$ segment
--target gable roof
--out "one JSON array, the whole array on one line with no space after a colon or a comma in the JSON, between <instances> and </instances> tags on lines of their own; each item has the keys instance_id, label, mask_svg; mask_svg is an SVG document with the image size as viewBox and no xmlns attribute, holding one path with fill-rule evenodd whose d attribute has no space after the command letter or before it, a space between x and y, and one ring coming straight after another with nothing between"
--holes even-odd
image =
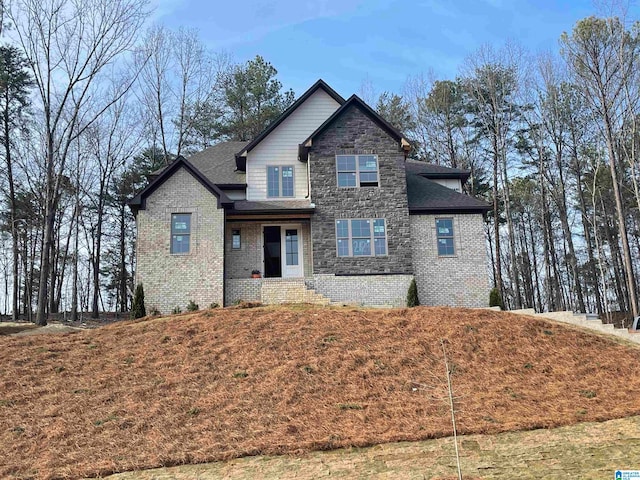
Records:
<instances>
[{"instance_id":1,"label":"gable roof","mask_svg":"<svg viewBox=\"0 0 640 480\"><path fill-rule=\"evenodd\" d=\"M239 188L244 188L246 185L246 177L245 172L235 169L234 156L238 149L245 146L248 142L236 141L226 141L214 145L192 155L188 157L188 161L213 183L223 190L229 185ZM152 172L154 177L162 173L168 166Z\"/></svg>"},{"instance_id":2,"label":"gable roof","mask_svg":"<svg viewBox=\"0 0 640 480\"><path fill-rule=\"evenodd\" d=\"M415 160L408 159L405 164L406 172L412 174L421 176L430 179L460 179L463 185L469 177L471 172L469 170L465 170L437 165Z\"/></svg>"},{"instance_id":3,"label":"gable roof","mask_svg":"<svg viewBox=\"0 0 640 480\"><path fill-rule=\"evenodd\" d=\"M244 157L287 118L301 105L319 89L323 90L337 102L341 105L345 103L344 97L342 97L325 82L320 79L315 83L275 120L256 137L240 150L236 154L236 160L237 168L242 169L246 168L246 158L244 162L238 157Z\"/></svg>"},{"instance_id":4,"label":"gable roof","mask_svg":"<svg viewBox=\"0 0 640 480\"><path fill-rule=\"evenodd\" d=\"M454 190L441 185L420 175L414 174L407 171L406 179L407 187L408 206L410 213L414 214L421 213L429 213L433 214L442 213L483 213L491 210L491 205L484 201L475 198L465 194L459 193Z\"/></svg>"},{"instance_id":5,"label":"gable roof","mask_svg":"<svg viewBox=\"0 0 640 480\"><path fill-rule=\"evenodd\" d=\"M402 148L406 151L410 148L410 144L406 139L406 137L376 112L361 99L355 93L345 102L305 140L299 145L300 161L306 162L308 159L308 153L309 149L312 145L314 139L320 135L336 121L349 107L353 106L359 109L390 136L398 142Z\"/></svg>"},{"instance_id":6,"label":"gable roof","mask_svg":"<svg viewBox=\"0 0 640 480\"><path fill-rule=\"evenodd\" d=\"M195 167L182 156L179 156L139 193L127 203L135 214L140 210L146 209L146 198L158 188L180 168L184 168L204 186L208 190L217 197L218 204L218 208L225 207L232 205L233 203L221 189L214 184Z\"/></svg>"}]
</instances>

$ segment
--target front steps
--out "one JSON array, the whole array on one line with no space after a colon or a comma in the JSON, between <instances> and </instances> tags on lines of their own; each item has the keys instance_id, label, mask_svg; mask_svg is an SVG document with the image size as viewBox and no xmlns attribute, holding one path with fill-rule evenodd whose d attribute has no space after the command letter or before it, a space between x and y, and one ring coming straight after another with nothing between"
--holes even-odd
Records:
<instances>
[{"instance_id":1,"label":"front steps","mask_svg":"<svg viewBox=\"0 0 640 480\"><path fill-rule=\"evenodd\" d=\"M510 313L514 313L550 319L574 325L607 334L616 336L632 342L640 344L640 331L636 333L623 328L617 328L613 325L604 323L595 316L584 314L575 314L570 311L549 312L537 313L532 309L523 309L521 310L511 310Z\"/></svg>"},{"instance_id":2,"label":"front steps","mask_svg":"<svg viewBox=\"0 0 640 480\"><path fill-rule=\"evenodd\" d=\"M318 293L313 289L307 286L304 278L296 278L292 279L284 278L267 278L262 279L261 290L261 302L266 305L271 304L298 303L306 303L318 305L328 305L332 302L328 298Z\"/></svg>"}]
</instances>

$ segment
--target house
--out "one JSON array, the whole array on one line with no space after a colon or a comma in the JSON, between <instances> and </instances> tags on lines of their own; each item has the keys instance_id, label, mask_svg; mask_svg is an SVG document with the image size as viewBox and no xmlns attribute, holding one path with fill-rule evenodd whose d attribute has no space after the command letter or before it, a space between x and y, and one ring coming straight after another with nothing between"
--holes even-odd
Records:
<instances>
[{"instance_id":1,"label":"house","mask_svg":"<svg viewBox=\"0 0 640 480\"><path fill-rule=\"evenodd\" d=\"M354 94L346 100L320 79L252 142L223 142L185 159L180 157L154 177L146 188L129 203L136 216L138 234L136 281L144 285L147 306L166 313L193 300L203 308L213 303L229 305L237 301L341 303L404 306L410 281L416 279L421 304L477 307L488 304L489 288L483 217L490 205L461 192L470 172L408 160L409 141ZM251 278L256 269L262 278Z\"/></svg>"}]
</instances>

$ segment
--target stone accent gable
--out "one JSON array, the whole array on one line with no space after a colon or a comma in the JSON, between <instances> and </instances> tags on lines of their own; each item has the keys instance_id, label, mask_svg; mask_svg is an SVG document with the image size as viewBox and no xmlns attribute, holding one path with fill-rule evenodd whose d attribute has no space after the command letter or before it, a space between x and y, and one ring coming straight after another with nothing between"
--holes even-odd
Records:
<instances>
[{"instance_id":1,"label":"stone accent gable","mask_svg":"<svg viewBox=\"0 0 640 480\"><path fill-rule=\"evenodd\" d=\"M311 199L317 208L312 218L313 274L356 274L391 273L412 274L410 226L407 198L404 156L397 142L393 139L357 107L352 105L320 135L315 139L309 153L309 163L311 182ZM387 226L388 255L380 257L337 257L335 223L339 218L385 218ZM379 187L337 188L336 154L376 154L378 158Z\"/></svg>"},{"instance_id":2,"label":"stone accent gable","mask_svg":"<svg viewBox=\"0 0 640 480\"><path fill-rule=\"evenodd\" d=\"M186 170L182 167L153 192L146 200L146 209L138 211L137 220L138 233L136 282L144 284L146 311L156 307L161 313L170 313L177 305L183 312L190 299L204 309L212 303L223 305L224 240L224 209L218 209L217 198ZM192 213L190 249L189 254L170 254L171 213Z\"/></svg>"}]
</instances>

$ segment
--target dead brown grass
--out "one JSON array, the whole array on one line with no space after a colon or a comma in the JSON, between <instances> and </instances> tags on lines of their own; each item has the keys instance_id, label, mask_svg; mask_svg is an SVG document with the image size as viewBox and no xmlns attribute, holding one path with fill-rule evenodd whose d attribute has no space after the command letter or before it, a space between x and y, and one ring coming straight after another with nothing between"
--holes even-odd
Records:
<instances>
[{"instance_id":1,"label":"dead brown grass","mask_svg":"<svg viewBox=\"0 0 640 480\"><path fill-rule=\"evenodd\" d=\"M444 370L440 340L445 338L458 410L459 433L487 433L606 420L640 413L640 374L640 349L542 320L492 311L424 308L394 310L267 308L214 310L173 317L122 323L74 334L0 339L0 478L71 478L176 464L202 462L248 455L290 453L451 435L450 419L444 391Z\"/></svg>"}]
</instances>

